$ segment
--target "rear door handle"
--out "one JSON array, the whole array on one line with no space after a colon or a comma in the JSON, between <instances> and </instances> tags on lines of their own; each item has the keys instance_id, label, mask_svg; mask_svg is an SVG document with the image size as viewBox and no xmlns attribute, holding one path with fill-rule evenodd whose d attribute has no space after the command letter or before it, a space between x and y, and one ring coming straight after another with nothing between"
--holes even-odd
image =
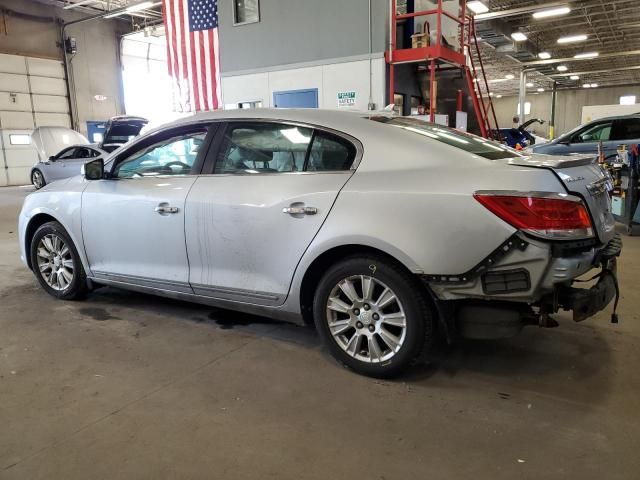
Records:
<instances>
[{"instance_id":1,"label":"rear door handle","mask_svg":"<svg viewBox=\"0 0 640 480\"><path fill-rule=\"evenodd\" d=\"M175 214L179 212L179 208L170 206L166 203L161 203L154 209L156 213L162 215Z\"/></svg>"},{"instance_id":2,"label":"rear door handle","mask_svg":"<svg viewBox=\"0 0 640 480\"><path fill-rule=\"evenodd\" d=\"M295 206L295 207L291 206L289 207L285 207L282 211L287 214L294 215L313 215L317 214L317 207Z\"/></svg>"}]
</instances>

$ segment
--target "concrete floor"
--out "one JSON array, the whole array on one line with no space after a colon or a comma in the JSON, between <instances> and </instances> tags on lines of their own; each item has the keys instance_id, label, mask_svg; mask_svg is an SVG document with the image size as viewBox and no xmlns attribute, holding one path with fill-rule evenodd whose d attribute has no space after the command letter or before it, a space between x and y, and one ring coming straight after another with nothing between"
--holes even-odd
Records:
<instances>
[{"instance_id":1,"label":"concrete floor","mask_svg":"<svg viewBox=\"0 0 640 480\"><path fill-rule=\"evenodd\" d=\"M27 188L0 188L0 479L110 479L129 478L304 479L351 478L374 479L460 478L491 479L640 479L640 238L626 238L620 269L622 322L611 326L606 313L576 325L565 315L558 316L562 327L552 330L530 328L509 341L464 343L429 366L415 367L403 380L391 382L360 377L341 368L326 354L312 330L194 305L103 288L82 303L54 301L39 288L31 273L19 261L16 218Z\"/></svg>"}]
</instances>

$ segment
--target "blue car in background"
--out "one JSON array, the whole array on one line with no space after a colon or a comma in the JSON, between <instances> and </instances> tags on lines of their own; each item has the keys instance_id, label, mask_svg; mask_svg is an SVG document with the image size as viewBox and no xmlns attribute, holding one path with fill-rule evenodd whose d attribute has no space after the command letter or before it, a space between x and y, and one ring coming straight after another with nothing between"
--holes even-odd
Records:
<instances>
[{"instance_id":1,"label":"blue car in background","mask_svg":"<svg viewBox=\"0 0 640 480\"><path fill-rule=\"evenodd\" d=\"M500 135L494 135L507 145L516 149L519 144L522 149L535 144L535 137L525 129L530 125L537 122L543 125L544 121L540 119L533 118L516 128L500 128L498 131Z\"/></svg>"},{"instance_id":2,"label":"blue car in background","mask_svg":"<svg viewBox=\"0 0 640 480\"><path fill-rule=\"evenodd\" d=\"M533 146L528 150L537 153L555 155L564 155L576 153L581 154L598 154L598 143L602 141L605 159L615 157L618 146L624 144L640 144L640 114L601 118L580 126L550 142Z\"/></svg>"}]
</instances>

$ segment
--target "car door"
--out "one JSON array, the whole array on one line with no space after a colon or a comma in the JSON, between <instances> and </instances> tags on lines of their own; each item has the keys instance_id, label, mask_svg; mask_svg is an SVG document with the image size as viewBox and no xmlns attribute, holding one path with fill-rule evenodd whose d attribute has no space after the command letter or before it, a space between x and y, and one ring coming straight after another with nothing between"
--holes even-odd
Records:
<instances>
[{"instance_id":1,"label":"car door","mask_svg":"<svg viewBox=\"0 0 640 480\"><path fill-rule=\"evenodd\" d=\"M623 118L614 121L612 135L612 140L615 145L613 150L617 150L617 146L623 144L640 144L640 118L631 118Z\"/></svg>"},{"instance_id":2,"label":"car door","mask_svg":"<svg viewBox=\"0 0 640 480\"><path fill-rule=\"evenodd\" d=\"M48 161L47 172L48 182L66 178L71 175L67 175L67 163L76 157L76 151L80 149L76 147L70 147L61 152L53 159Z\"/></svg>"},{"instance_id":3,"label":"car door","mask_svg":"<svg viewBox=\"0 0 640 480\"><path fill-rule=\"evenodd\" d=\"M185 200L200 171L210 125L196 124L169 129L145 138L126 148L111 162L108 179L91 181L83 193L82 204L82 227L85 249L92 273L96 278L178 292L191 292L188 282L188 263L185 245L184 221L185 217Z\"/></svg>"},{"instance_id":4,"label":"car door","mask_svg":"<svg viewBox=\"0 0 640 480\"><path fill-rule=\"evenodd\" d=\"M190 261L190 283L197 294L228 300L265 305L278 305L284 303L297 264L329 213L340 190L351 176L363 149L358 141L344 135L293 124L266 122L231 122L221 131L207 160L206 174L198 178L187 198L186 221L187 250Z\"/></svg>"},{"instance_id":5,"label":"car door","mask_svg":"<svg viewBox=\"0 0 640 480\"><path fill-rule=\"evenodd\" d=\"M66 158L64 161L64 165L62 173L64 176L66 178L80 174L82 165L92 160L93 156L93 150L87 147L77 147L72 157Z\"/></svg>"},{"instance_id":6,"label":"car door","mask_svg":"<svg viewBox=\"0 0 640 480\"><path fill-rule=\"evenodd\" d=\"M601 142L606 153L613 149L615 153L615 142L611 142L611 136L613 125L613 121L609 120L595 122L586 126L574 134L571 138L569 147L567 153L573 153L598 154L598 143Z\"/></svg>"}]
</instances>

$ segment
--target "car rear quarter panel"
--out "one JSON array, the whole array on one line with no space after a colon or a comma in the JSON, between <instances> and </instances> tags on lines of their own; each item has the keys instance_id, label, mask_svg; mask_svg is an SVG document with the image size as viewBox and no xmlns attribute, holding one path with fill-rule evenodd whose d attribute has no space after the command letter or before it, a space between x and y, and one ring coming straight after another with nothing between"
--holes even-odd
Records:
<instances>
[{"instance_id":1,"label":"car rear quarter panel","mask_svg":"<svg viewBox=\"0 0 640 480\"><path fill-rule=\"evenodd\" d=\"M472 195L477 190L509 190L565 192L564 188L552 172L544 169L507 165L470 154L439 142L427 141L415 134L402 132L393 142L363 139L364 156L359 168L340 193L328 218L306 253L303 265L324 252L336 246L348 244L360 244L380 249L393 256L414 273L441 274L461 274L474 267L515 232L514 228L484 208Z\"/></svg>"}]
</instances>

